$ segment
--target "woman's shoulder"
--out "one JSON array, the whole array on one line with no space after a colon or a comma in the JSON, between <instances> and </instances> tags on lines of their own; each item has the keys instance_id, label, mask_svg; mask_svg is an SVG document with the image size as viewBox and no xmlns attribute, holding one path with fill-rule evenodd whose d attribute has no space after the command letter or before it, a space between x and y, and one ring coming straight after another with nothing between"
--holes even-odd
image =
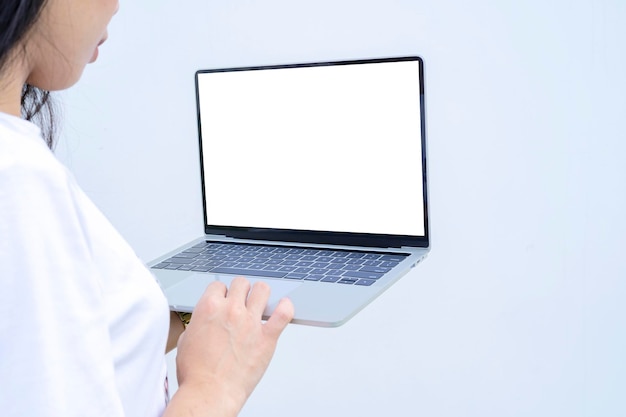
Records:
<instances>
[{"instance_id":1,"label":"woman's shoulder","mask_svg":"<svg viewBox=\"0 0 626 417\"><path fill-rule=\"evenodd\" d=\"M22 120L7 122L0 116L0 184L5 191L12 186L17 186L21 187L28 186L31 181L35 181L39 183L63 183L67 181L68 173L65 167L58 160L47 146L40 134L39 129L34 125Z\"/></svg>"}]
</instances>

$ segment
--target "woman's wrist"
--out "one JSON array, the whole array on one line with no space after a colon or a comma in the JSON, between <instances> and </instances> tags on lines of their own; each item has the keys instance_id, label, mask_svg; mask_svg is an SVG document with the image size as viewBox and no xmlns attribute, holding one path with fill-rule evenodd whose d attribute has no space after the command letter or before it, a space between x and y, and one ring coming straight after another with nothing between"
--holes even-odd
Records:
<instances>
[{"instance_id":1,"label":"woman's wrist","mask_svg":"<svg viewBox=\"0 0 626 417\"><path fill-rule=\"evenodd\" d=\"M223 386L205 383L195 383L185 382L180 385L171 400L163 416L164 417L171 417L193 415L193 416L222 417L236 417L239 413L245 401L238 400L233 398L224 390Z\"/></svg>"}]
</instances>

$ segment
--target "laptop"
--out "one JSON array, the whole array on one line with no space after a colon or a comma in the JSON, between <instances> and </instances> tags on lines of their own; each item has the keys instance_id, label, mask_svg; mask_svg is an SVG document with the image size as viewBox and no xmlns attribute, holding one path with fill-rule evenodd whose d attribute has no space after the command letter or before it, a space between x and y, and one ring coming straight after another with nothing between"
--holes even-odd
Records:
<instances>
[{"instance_id":1,"label":"laptop","mask_svg":"<svg viewBox=\"0 0 626 417\"><path fill-rule=\"evenodd\" d=\"M208 284L216 280L229 284L237 276L247 277L251 282L266 281L273 291L264 315L266 319L282 297L290 297L296 309L293 323L330 327L342 325L385 291L426 257L430 249L428 217L423 62L417 55L400 57L199 70L195 75L204 220L204 232L198 238L148 263L166 294L171 310L191 312Z\"/></svg>"}]
</instances>

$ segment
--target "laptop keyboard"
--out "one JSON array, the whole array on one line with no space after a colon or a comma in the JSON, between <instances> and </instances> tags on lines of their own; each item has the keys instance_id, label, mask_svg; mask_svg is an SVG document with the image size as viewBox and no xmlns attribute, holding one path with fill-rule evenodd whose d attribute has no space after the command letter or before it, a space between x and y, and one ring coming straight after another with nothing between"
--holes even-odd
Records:
<instances>
[{"instance_id":1,"label":"laptop keyboard","mask_svg":"<svg viewBox=\"0 0 626 417\"><path fill-rule=\"evenodd\" d=\"M193 246L152 267L158 269L206 272L225 274L272 277L293 280L314 281L349 285L370 286L406 258L406 254L305 248L248 244L242 243L227 243L206 241Z\"/></svg>"}]
</instances>

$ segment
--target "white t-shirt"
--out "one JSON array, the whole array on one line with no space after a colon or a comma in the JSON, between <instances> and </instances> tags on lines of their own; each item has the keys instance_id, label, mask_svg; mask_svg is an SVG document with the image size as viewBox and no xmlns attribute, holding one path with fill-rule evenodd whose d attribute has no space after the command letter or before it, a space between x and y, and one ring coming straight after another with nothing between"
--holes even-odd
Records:
<instances>
[{"instance_id":1,"label":"white t-shirt","mask_svg":"<svg viewBox=\"0 0 626 417\"><path fill-rule=\"evenodd\" d=\"M152 275L127 244L78 186L74 178L45 145L38 127L19 118L0 113L0 414L8 416L152 417L162 415L166 405L165 382L166 376L165 347L169 323L167 302Z\"/></svg>"}]
</instances>

